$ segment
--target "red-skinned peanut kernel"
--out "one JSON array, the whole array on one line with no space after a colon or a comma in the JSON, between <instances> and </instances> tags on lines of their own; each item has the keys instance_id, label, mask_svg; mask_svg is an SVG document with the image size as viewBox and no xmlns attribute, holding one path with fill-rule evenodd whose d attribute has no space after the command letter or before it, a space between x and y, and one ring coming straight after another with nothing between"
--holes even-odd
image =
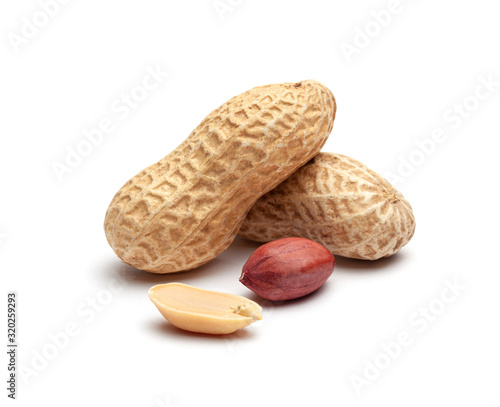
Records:
<instances>
[{"instance_id":1,"label":"red-skinned peanut kernel","mask_svg":"<svg viewBox=\"0 0 500 407\"><path fill-rule=\"evenodd\" d=\"M275 301L294 299L304 296L318 289L330 276L334 269L335 260L330 251L320 244L308 239L292 237L277 240L264 244L254 251L245 264L243 268L240 280L245 286L263 298Z\"/></svg>"}]
</instances>

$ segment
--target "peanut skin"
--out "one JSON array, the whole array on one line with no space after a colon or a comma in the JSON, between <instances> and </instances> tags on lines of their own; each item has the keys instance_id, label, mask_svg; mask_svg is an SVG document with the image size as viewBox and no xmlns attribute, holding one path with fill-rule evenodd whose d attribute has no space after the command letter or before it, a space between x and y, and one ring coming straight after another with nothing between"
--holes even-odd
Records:
<instances>
[{"instance_id":1,"label":"peanut skin","mask_svg":"<svg viewBox=\"0 0 500 407\"><path fill-rule=\"evenodd\" d=\"M260 246L249 258L243 268L240 280L244 285L263 298L275 301L295 299L306 295L318 289L330 276L334 269L335 260L332 254L323 246L308 239L294 237L281 239Z\"/></svg>"},{"instance_id":2,"label":"peanut skin","mask_svg":"<svg viewBox=\"0 0 500 407\"><path fill-rule=\"evenodd\" d=\"M343 155L330 153L319 153L316 157L296 172L276 188L260 198L250 211L239 232L241 237L260 242L266 242L290 236L298 236L310 239L320 243L326 247L335 255L359 259L374 260L395 254L412 239L415 229L415 219L409 202L385 179L358 161Z\"/></svg>"},{"instance_id":3,"label":"peanut skin","mask_svg":"<svg viewBox=\"0 0 500 407\"><path fill-rule=\"evenodd\" d=\"M163 159L142 171L126 183L115 195L106 213L105 231L108 242L120 259L136 268L155 273L169 273L193 269L211 260L227 248L234 239L247 213L258 198L277 185L319 152L332 129L336 108L334 97L328 88L316 81L309 80L296 83L287 83L257 87L231 99L206 117L183 143Z\"/></svg>"}]
</instances>

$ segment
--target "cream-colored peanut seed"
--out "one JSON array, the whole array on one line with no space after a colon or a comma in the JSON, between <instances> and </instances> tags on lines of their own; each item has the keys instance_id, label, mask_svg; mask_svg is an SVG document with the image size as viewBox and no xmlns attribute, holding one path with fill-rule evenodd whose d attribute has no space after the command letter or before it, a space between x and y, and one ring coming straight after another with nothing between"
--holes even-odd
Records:
<instances>
[{"instance_id":1,"label":"cream-colored peanut seed","mask_svg":"<svg viewBox=\"0 0 500 407\"><path fill-rule=\"evenodd\" d=\"M263 319L262 318L261 311L261 307L256 304L257 303L252 302L248 302L248 303L241 304L235 307L232 307L234 313L252 318L254 321Z\"/></svg>"},{"instance_id":2,"label":"cream-colored peanut seed","mask_svg":"<svg viewBox=\"0 0 500 407\"><path fill-rule=\"evenodd\" d=\"M149 296L164 318L178 328L194 332L213 334L228 334L245 327L258 320L262 319L261 308L258 304L244 297L232 294L207 290L179 283L170 283L153 286L149 291Z\"/></svg>"}]
</instances>

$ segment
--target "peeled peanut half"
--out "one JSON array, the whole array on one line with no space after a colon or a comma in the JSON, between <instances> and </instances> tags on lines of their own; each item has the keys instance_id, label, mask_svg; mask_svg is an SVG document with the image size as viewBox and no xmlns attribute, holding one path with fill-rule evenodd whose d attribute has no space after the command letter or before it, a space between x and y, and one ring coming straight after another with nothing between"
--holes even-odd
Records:
<instances>
[{"instance_id":1,"label":"peeled peanut half","mask_svg":"<svg viewBox=\"0 0 500 407\"><path fill-rule=\"evenodd\" d=\"M149 297L167 321L181 329L193 332L212 334L228 334L245 327L256 321L262 319L261 313L262 309L258 304L244 297L232 294L207 290L180 283L170 283L152 286L148 293Z\"/></svg>"}]
</instances>

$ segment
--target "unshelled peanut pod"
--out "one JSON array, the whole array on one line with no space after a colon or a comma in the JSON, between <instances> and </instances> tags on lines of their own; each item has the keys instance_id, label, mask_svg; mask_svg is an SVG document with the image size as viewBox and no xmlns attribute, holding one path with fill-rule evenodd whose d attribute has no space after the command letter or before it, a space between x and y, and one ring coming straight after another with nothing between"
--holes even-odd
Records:
<instances>
[{"instance_id":1,"label":"unshelled peanut pod","mask_svg":"<svg viewBox=\"0 0 500 407\"><path fill-rule=\"evenodd\" d=\"M249 212L239 232L240 237L260 242L266 242L291 236L298 236L316 241L329 249L333 254L356 259L374 260L395 254L412 239L415 229L415 219L409 202L390 183L377 173L355 159L340 154L326 153L319 153L316 157L298 170L276 188L259 199Z\"/></svg>"},{"instance_id":2,"label":"unshelled peanut pod","mask_svg":"<svg viewBox=\"0 0 500 407\"><path fill-rule=\"evenodd\" d=\"M157 163L145 169L126 183L115 195L107 211L105 222L105 231L108 242L120 259L136 268L156 273L169 273L193 269L209 261L225 250L234 239L248 211L260 196L276 186L320 151L332 129L336 108L335 100L330 90L317 81L307 80L296 83L287 83L257 87L231 99L206 117L180 146Z\"/></svg>"}]
</instances>

